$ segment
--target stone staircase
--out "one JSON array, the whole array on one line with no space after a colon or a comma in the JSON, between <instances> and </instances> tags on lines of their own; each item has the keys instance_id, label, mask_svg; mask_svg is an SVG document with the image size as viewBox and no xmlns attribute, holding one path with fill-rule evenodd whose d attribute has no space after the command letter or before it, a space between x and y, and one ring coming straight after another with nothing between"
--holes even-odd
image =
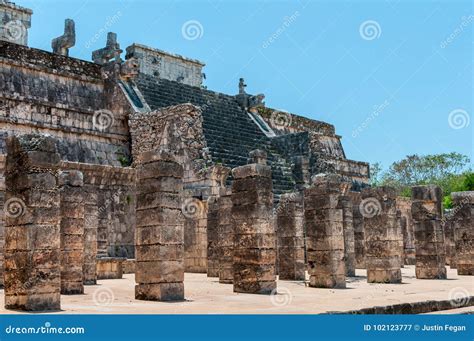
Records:
<instances>
[{"instance_id":1,"label":"stone staircase","mask_svg":"<svg viewBox=\"0 0 474 341\"><path fill-rule=\"evenodd\" d=\"M271 138L267 137L238 104L233 96L226 95L168 80L156 78L148 75L140 74L136 82L149 106L154 110L160 108L183 103L191 103L201 107L203 118L203 130L214 163L220 163L228 167L233 168L247 164L250 150L261 149L266 150L268 157L268 162L272 169L272 176L275 198L277 202L280 195L294 189L295 184L290 163L271 142Z\"/></svg>"}]
</instances>

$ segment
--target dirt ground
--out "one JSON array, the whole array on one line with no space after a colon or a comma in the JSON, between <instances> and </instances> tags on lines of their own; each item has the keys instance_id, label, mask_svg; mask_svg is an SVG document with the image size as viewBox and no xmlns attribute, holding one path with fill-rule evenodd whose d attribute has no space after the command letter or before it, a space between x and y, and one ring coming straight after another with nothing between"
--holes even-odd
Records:
<instances>
[{"instance_id":1,"label":"dirt ground","mask_svg":"<svg viewBox=\"0 0 474 341\"><path fill-rule=\"evenodd\" d=\"M459 303L474 295L474 276L457 276L456 271L448 268L448 280L416 280L414 266L407 266L402 269L403 284L367 284L365 270L357 270L357 277L348 278L347 289L322 289L307 287L302 281L278 281L278 294L271 296L233 293L232 284L219 284L217 278L209 278L204 274L185 273L185 301L168 303L134 300L134 274L128 274L118 280L100 280L97 285L85 286L85 295L61 296L62 310L53 314L252 314L314 314L332 311L346 311L378 306L436 300L458 299ZM4 309L4 299L3 290L0 290L0 314L13 313L24 313ZM441 313L474 312L474 306L452 310L446 310Z\"/></svg>"}]
</instances>

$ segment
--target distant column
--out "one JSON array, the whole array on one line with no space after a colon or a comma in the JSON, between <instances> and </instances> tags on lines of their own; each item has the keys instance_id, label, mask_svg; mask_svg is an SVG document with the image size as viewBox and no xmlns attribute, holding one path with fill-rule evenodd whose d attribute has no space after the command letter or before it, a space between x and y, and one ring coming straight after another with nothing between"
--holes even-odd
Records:
<instances>
[{"instance_id":1,"label":"distant column","mask_svg":"<svg viewBox=\"0 0 474 341\"><path fill-rule=\"evenodd\" d=\"M361 192L351 192L347 193L352 202L353 208L353 222L354 238L355 260L355 267L359 269L366 269L365 258L365 243L364 226L363 217L361 213L359 208L361 200Z\"/></svg>"},{"instance_id":2,"label":"distant column","mask_svg":"<svg viewBox=\"0 0 474 341\"><path fill-rule=\"evenodd\" d=\"M232 221L232 206L231 191L227 190L218 199L218 242L220 250L219 267L219 283L233 284L233 253L234 231L234 225Z\"/></svg>"},{"instance_id":3,"label":"distant column","mask_svg":"<svg viewBox=\"0 0 474 341\"><path fill-rule=\"evenodd\" d=\"M60 225L61 257L61 294L80 294L84 293L83 279L84 253L84 213L83 173L78 171L65 171L60 174L59 180L61 185L60 204L61 221Z\"/></svg>"},{"instance_id":4,"label":"distant column","mask_svg":"<svg viewBox=\"0 0 474 341\"><path fill-rule=\"evenodd\" d=\"M455 269L457 267L456 262L456 249L454 237L454 222L452 214L444 216L444 222L443 227L445 242L446 264L450 266L451 269Z\"/></svg>"},{"instance_id":5,"label":"distant column","mask_svg":"<svg viewBox=\"0 0 474 341\"><path fill-rule=\"evenodd\" d=\"M220 249L218 241L218 224L219 226L218 217L218 196L212 196L208 198L207 227L207 277L219 277L219 269Z\"/></svg>"},{"instance_id":6,"label":"distant column","mask_svg":"<svg viewBox=\"0 0 474 341\"><path fill-rule=\"evenodd\" d=\"M412 187L412 213L414 224L415 239L416 259L416 277L420 279L446 279L445 255L444 232L441 224L442 206L442 194L441 187L430 185L428 186L416 186Z\"/></svg>"},{"instance_id":7,"label":"distant column","mask_svg":"<svg viewBox=\"0 0 474 341\"><path fill-rule=\"evenodd\" d=\"M85 213L84 226L84 264L83 268L84 278L84 285L95 285L97 282L97 274L96 270L97 266L97 245L99 218L98 195L96 187L89 184L84 186L85 197L84 198L84 209Z\"/></svg>"},{"instance_id":8,"label":"distant column","mask_svg":"<svg viewBox=\"0 0 474 341\"><path fill-rule=\"evenodd\" d=\"M303 229L304 223L304 219L303 196L301 192L294 192L292 193L281 194L279 205L276 211L276 228L278 251L278 271L279 279L290 280L305 280L304 238L304 233Z\"/></svg>"},{"instance_id":9,"label":"distant column","mask_svg":"<svg viewBox=\"0 0 474 341\"><path fill-rule=\"evenodd\" d=\"M142 153L141 162L137 167L137 177L138 181L135 241L136 245L136 266L135 279L137 283L135 290L135 298L142 300L152 300L167 301L184 300L184 222L181 210L181 194L183 190L183 169L169 152L160 150Z\"/></svg>"},{"instance_id":10,"label":"distant column","mask_svg":"<svg viewBox=\"0 0 474 341\"><path fill-rule=\"evenodd\" d=\"M456 261L457 271L458 275L474 275L474 191L468 191L464 192L456 192L451 194L453 200L454 208L453 224L455 245Z\"/></svg>"},{"instance_id":11,"label":"distant column","mask_svg":"<svg viewBox=\"0 0 474 341\"><path fill-rule=\"evenodd\" d=\"M5 242L5 308L30 311L53 310L60 310L60 206L60 195L58 187L58 176L60 157L57 152L54 139L38 135L25 135L18 137L8 137L7 143L5 215L6 215Z\"/></svg>"},{"instance_id":12,"label":"distant column","mask_svg":"<svg viewBox=\"0 0 474 341\"><path fill-rule=\"evenodd\" d=\"M261 294L271 294L276 288L275 264L276 258L275 241L275 231L273 221L273 196L272 189L271 168L266 165L266 153L257 149L250 154L254 163L232 169L234 180L232 186L232 215L235 226L234 237L233 269L234 273L234 292Z\"/></svg>"},{"instance_id":13,"label":"distant column","mask_svg":"<svg viewBox=\"0 0 474 341\"><path fill-rule=\"evenodd\" d=\"M334 175L326 176L314 176L312 186L304 190L305 221L307 237L306 243L308 262L308 269L310 277L310 287L337 288L345 288L346 284L345 280L346 276L344 254L343 210L339 204L341 193L342 179L338 176Z\"/></svg>"},{"instance_id":14,"label":"distant column","mask_svg":"<svg viewBox=\"0 0 474 341\"><path fill-rule=\"evenodd\" d=\"M354 238L353 215L353 206L351 201L348 196L342 196L339 203L340 207L343 211L343 221L344 243L345 266L346 272L346 276L353 277L355 276L355 242Z\"/></svg>"},{"instance_id":15,"label":"distant column","mask_svg":"<svg viewBox=\"0 0 474 341\"><path fill-rule=\"evenodd\" d=\"M367 279L369 283L401 283L402 279L401 274L402 250L403 246L403 236L397 221L396 196L396 189L389 187L376 187L374 188L365 188L362 192L362 199L359 205L359 209L363 217L364 222L365 242L365 258L367 270Z\"/></svg>"}]
</instances>

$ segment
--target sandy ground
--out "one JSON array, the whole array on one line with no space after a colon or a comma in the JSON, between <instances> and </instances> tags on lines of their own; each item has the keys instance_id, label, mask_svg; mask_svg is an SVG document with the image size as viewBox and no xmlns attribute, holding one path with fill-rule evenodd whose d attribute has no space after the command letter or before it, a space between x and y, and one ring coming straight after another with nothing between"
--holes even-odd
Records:
<instances>
[{"instance_id":1,"label":"sandy ground","mask_svg":"<svg viewBox=\"0 0 474 341\"><path fill-rule=\"evenodd\" d=\"M365 270L357 270L357 277L348 278L347 289L320 289L308 287L302 282L292 281L278 281L278 294L271 296L234 293L231 284L219 284L217 278L207 278L205 274L185 273L185 301L168 303L134 300L134 274L129 274L118 280L102 280L93 286L85 286L85 295L61 296L62 311L53 313L74 314L307 314L324 313L330 311L345 311L370 307L433 300L446 300L469 295L474 297L474 276L458 276L455 270L448 269L448 280L419 280L415 278L413 265L402 268L403 284L367 284ZM3 290L0 290L0 314L11 313L23 313L3 309L4 302ZM444 312L449 313L474 311L473 307Z\"/></svg>"}]
</instances>

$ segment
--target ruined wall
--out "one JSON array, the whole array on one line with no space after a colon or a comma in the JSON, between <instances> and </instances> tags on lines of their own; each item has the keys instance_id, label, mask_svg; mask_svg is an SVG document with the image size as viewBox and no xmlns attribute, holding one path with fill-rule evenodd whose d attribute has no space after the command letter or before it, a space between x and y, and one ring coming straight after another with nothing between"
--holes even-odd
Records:
<instances>
[{"instance_id":1,"label":"ruined wall","mask_svg":"<svg viewBox=\"0 0 474 341\"><path fill-rule=\"evenodd\" d=\"M205 64L197 60L186 58L182 56L168 53L164 51L139 44L133 44L126 49L127 54L126 59L135 58L139 61L140 72L149 75L170 80L175 81L193 86L200 87L202 83L202 69Z\"/></svg>"},{"instance_id":2,"label":"ruined wall","mask_svg":"<svg viewBox=\"0 0 474 341\"><path fill-rule=\"evenodd\" d=\"M128 102L112 82L104 82L100 68L97 64L0 41L0 128L2 132L0 136L0 149L7 135L18 135L28 133L46 133L61 139L57 149L63 160L120 166L128 158L129 152L127 118ZM4 147L0 153L5 153Z\"/></svg>"}]
</instances>

